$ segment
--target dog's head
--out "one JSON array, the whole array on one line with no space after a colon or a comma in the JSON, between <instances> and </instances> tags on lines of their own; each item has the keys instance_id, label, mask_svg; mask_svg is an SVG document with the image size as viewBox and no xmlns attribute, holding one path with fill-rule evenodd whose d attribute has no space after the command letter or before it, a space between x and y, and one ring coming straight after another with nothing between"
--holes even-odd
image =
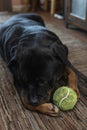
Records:
<instances>
[{"instance_id":1,"label":"dog's head","mask_svg":"<svg viewBox=\"0 0 87 130\"><path fill-rule=\"evenodd\" d=\"M26 45L27 46L24 46L20 45L16 55L16 58L18 66L19 76L24 85L24 88L23 88L26 94L28 101L31 105L39 105L46 102L49 102L51 95L52 92L55 86L56 77L57 78L61 79L60 78L63 74L64 73L65 65L67 61L67 48L61 43L59 39L56 41L52 41L46 39L44 44L41 44L39 41L38 43L31 46L30 47Z\"/></svg>"}]
</instances>

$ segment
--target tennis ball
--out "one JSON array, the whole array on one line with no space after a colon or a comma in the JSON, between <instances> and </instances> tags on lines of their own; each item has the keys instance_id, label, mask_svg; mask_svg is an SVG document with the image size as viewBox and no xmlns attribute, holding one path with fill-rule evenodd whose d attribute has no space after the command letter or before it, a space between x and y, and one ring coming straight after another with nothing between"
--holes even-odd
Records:
<instances>
[{"instance_id":1,"label":"tennis ball","mask_svg":"<svg viewBox=\"0 0 87 130\"><path fill-rule=\"evenodd\" d=\"M77 96L74 90L70 88L67 86L63 86L59 88L54 92L53 97L53 103L62 110L65 111L73 109L77 102Z\"/></svg>"}]
</instances>

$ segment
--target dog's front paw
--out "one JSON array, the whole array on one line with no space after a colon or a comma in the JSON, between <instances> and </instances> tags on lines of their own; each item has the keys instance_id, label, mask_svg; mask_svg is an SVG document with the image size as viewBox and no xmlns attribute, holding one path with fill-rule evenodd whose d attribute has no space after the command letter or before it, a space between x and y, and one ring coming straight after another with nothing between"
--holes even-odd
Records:
<instances>
[{"instance_id":1,"label":"dog's front paw","mask_svg":"<svg viewBox=\"0 0 87 130\"><path fill-rule=\"evenodd\" d=\"M52 116L58 116L59 109L53 104L51 103L45 103L43 104L39 106L38 106L36 110L42 113Z\"/></svg>"},{"instance_id":2,"label":"dog's front paw","mask_svg":"<svg viewBox=\"0 0 87 130\"><path fill-rule=\"evenodd\" d=\"M38 106L33 106L28 103L27 99L24 94L22 90L21 94L21 98L22 102L27 109L40 112L44 114L46 114L52 116L58 116L59 109L53 104L51 103L45 103Z\"/></svg>"},{"instance_id":3,"label":"dog's front paw","mask_svg":"<svg viewBox=\"0 0 87 130\"><path fill-rule=\"evenodd\" d=\"M80 93L77 87L72 87L72 89L76 92L78 100L80 97Z\"/></svg>"}]
</instances>

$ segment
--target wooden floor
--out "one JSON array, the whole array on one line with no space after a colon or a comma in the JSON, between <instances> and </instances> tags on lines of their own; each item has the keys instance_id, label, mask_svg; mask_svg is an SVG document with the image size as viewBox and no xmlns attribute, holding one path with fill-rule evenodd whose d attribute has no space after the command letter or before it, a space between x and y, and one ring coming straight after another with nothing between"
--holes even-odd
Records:
<instances>
[{"instance_id":1,"label":"wooden floor","mask_svg":"<svg viewBox=\"0 0 87 130\"><path fill-rule=\"evenodd\" d=\"M69 49L69 58L72 63L76 68L77 69L85 75L85 76L82 75L82 79L84 77L84 80L79 79L81 83L79 87L81 95L81 96L76 106L73 110L68 112L64 112L60 111L59 116L55 118L56 117L49 117L49 116L27 110L24 108L21 102L18 94L14 86L11 73L10 73L2 59L0 57L0 130L87 130L87 32L84 31L79 29L66 29L65 26L64 20L60 20L56 19L52 16L46 13L41 13L39 14L43 17L48 28L57 34L65 45L67 45ZM2 21L6 20L9 16L8 17L4 16Z\"/></svg>"}]
</instances>

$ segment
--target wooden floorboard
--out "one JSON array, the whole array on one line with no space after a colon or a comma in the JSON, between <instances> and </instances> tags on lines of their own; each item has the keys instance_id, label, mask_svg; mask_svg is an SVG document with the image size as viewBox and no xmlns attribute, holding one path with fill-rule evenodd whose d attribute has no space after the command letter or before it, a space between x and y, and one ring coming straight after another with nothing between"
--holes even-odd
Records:
<instances>
[{"instance_id":1,"label":"wooden floorboard","mask_svg":"<svg viewBox=\"0 0 87 130\"><path fill-rule=\"evenodd\" d=\"M0 130L87 130L87 87L86 82L87 84L87 79L85 76L83 81L79 81L81 82L80 88L81 96L76 106L73 110L68 112L62 112L61 110L58 117L49 117L49 116L27 110L24 108L21 102L18 94L13 83L12 75L11 74L3 61L1 57L0 58ZM41 13L40 11L40 13L44 19L46 24L48 28L56 33L60 38L64 44L68 46L69 50L69 58L72 63L75 67L77 69L81 72L86 76L87 76L87 36L86 32L81 30L75 29L66 29L65 26L64 22L65 21L56 19L53 17L46 13ZM7 18L5 15L2 20L2 22L6 20ZM84 85L85 83L85 87ZM84 88L84 92L83 90Z\"/></svg>"}]
</instances>

